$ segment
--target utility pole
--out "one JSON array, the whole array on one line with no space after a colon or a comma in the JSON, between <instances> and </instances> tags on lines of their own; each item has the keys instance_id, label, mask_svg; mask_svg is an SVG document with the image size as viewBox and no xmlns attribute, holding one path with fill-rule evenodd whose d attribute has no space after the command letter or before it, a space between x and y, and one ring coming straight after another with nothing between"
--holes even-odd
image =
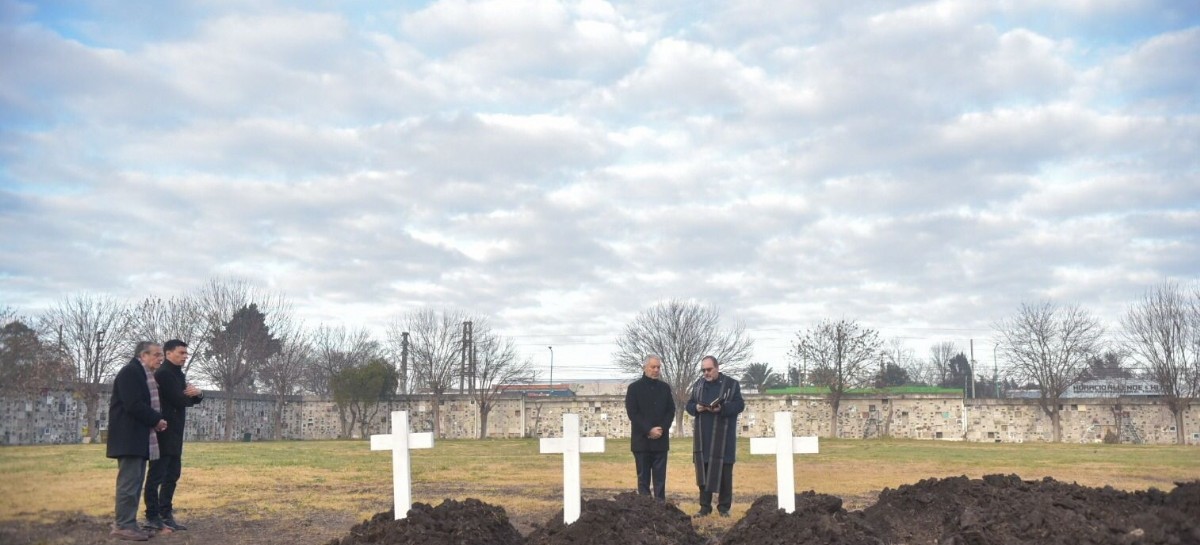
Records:
<instances>
[{"instance_id":1,"label":"utility pole","mask_svg":"<svg viewBox=\"0 0 1200 545\"><path fill-rule=\"evenodd\" d=\"M553 386L553 382L554 360L554 352L552 346L548 346L550 354L550 366L549 385L552 392Z\"/></svg>"},{"instance_id":2,"label":"utility pole","mask_svg":"<svg viewBox=\"0 0 1200 545\"><path fill-rule=\"evenodd\" d=\"M408 393L407 383L408 369L409 341L409 332L402 332L401 349L401 367L399 380L400 384L400 391L407 396Z\"/></svg>"},{"instance_id":3,"label":"utility pole","mask_svg":"<svg viewBox=\"0 0 1200 545\"><path fill-rule=\"evenodd\" d=\"M463 321L461 354L460 375L459 394L463 393L465 389L468 370L468 364L470 356L471 334L471 321Z\"/></svg>"},{"instance_id":4,"label":"utility pole","mask_svg":"<svg viewBox=\"0 0 1200 545\"><path fill-rule=\"evenodd\" d=\"M471 332L471 341L469 347L469 371L470 375L469 382L470 393L474 396L476 389L477 371L476 344L473 340L473 325L472 323Z\"/></svg>"},{"instance_id":5,"label":"utility pole","mask_svg":"<svg viewBox=\"0 0 1200 545\"><path fill-rule=\"evenodd\" d=\"M106 330L102 329L96 332L96 336L95 365L94 369L98 372L101 367L101 353L103 345L103 341L106 334ZM99 428L100 422L98 418L89 423L89 436L91 436L93 441L99 440ZM98 397L88 402L100 403Z\"/></svg>"},{"instance_id":6,"label":"utility pole","mask_svg":"<svg viewBox=\"0 0 1200 545\"><path fill-rule=\"evenodd\" d=\"M968 373L969 379L970 396L972 399L976 397L975 392L975 386L974 375L976 362L974 357L973 346L973 339L970 339L970 368Z\"/></svg>"},{"instance_id":7,"label":"utility pole","mask_svg":"<svg viewBox=\"0 0 1200 545\"><path fill-rule=\"evenodd\" d=\"M998 365L997 361L996 352L998 347L998 343L994 343L993 348L994 377L993 379L994 391L995 398L999 399L1000 397L999 393L998 374Z\"/></svg>"}]
</instances>

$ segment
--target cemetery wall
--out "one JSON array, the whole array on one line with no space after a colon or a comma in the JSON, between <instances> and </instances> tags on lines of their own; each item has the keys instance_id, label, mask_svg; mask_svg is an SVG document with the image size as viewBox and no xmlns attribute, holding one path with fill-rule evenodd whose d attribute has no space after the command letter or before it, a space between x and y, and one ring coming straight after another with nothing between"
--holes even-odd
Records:
<instances>
[{"instance_id":1,"label":"cemetery wall","mask_svg":"<svg viewBox=\"0 0 1200 545\"><path fill-rule=\"evenodd\" d=\"M987 399L967 400L947 395L905 395L889 397L846 396L838 407L840 438L901 438L987 442L1049 442L1052 437L1051 420L1033 399ZM488 438L558 437L564 412L580 414L582 434L624 439L630 433L622 395L587 395L571 397L507 397L496 400L488 415ZM1060 409L1063 442L1099 442L1109 435L1127 443L1174 444L1175 420L1160 398L1120 398L1070 399ZM0 439L4 445L82 442L87 433L86 406L72 391L47 391L38 395L0 397ZM207 392L204 402L188 411L187 440L218 440L223 437L227 402L234 406L233 440L271 440L276 399L267 395ZM739 436L748 437L772 435L775 411L793 412L794 434L831 437L831 405L823 396L747 394L747 408L739 420ZM342 428L339 410L331 401L313 396L288 396L282 405L282 438L290 441L339 438ZM446 395L438 404L442 438L478 438L483 419L474 400L468 396ZM413 431L433 431L435 401L430 396L413 396L384 403L368 419L367 434L390 432L389 413L393 410L408 410ZM1184 425L1188 444L1200 445L1200 405L1185 412ZM686 416L674 436L692 436L692 419ZM108 392L103 392L99 428L106 431ZM356 426L348 436L361 437L360 427Z\"/></svg>"}]
</instances>

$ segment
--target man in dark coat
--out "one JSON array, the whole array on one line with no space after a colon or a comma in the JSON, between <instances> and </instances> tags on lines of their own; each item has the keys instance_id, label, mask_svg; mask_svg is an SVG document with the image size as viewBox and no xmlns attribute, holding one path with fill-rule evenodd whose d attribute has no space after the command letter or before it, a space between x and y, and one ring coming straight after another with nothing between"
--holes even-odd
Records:
<instances>
[{"instance_id":1,"label":"man in dark coat","mask_svg":"<svg viewBox=\"0 0 1200 545\"><path fill-rule=\"evenodd\" d=\"M642 377L628 386L625 402L628 417L631 423L631 448L635 460L639 495L650 495L653 481L653 497L660 502L665 501L665 482L669 443L669 432L675 416L675 405L669 385L660 380L662 363L658 356L651 355L644 360Z\"/></svg>"},{"instance_id":2,"label":"man in dark coat","mask_svg":"<svg viewBox=\"0 0 1200 545\"><path fill-rule=\"evenodd\" d=\"M160 344L144 341L137 344L134 359L120 369L113 382L108 419L107 456L118 460L115 502L115 522L111 535L120 539L139 541L149 540L149 536L137 527L137 509L146 472L147 459L157 459L159 455L156 432L166 430L168 425L162 416L159 404L157 384L154 379L154 372L161 364L164 356Z\"/></svg>"},{"instance_id":3,"label":"man in dark coat","mask_svg":"<svg viewBox=\"0 0 1200 545\"><path fill-rule=\"evenodd\" d=\"M171 339L163 345L167 362L155 372L155 378L159 386L163 416L168 425L166 430L157 434L160 447L160 458L150 462L144 496L147 527L160 530L165 527L175 531L187 529L174 518L173 497L181 472L181 458L187 409L203 400L203 393L196 387L187 383L183 368L189 354L187 344L181 340Z\"/></svg>"},{"instance_id":4,"label":"man in dark coat","mask_svg":"<svg viewBox=\"0 0 1200 545\"><path fill-rule=\"evenodd\" d=\"M702 378L693 386L692 393L685 410L694 417L693 456L700 493L699 498L700 510L696 516L706 516L712 513L712 496L714 491L719 492L717 510L721 516L728 517L732 502L732 481L736 450L737 417L745 408L738 381L719 372L719 363L714 356L705 356L701 361Z\"/></svg>"}]
</instances>

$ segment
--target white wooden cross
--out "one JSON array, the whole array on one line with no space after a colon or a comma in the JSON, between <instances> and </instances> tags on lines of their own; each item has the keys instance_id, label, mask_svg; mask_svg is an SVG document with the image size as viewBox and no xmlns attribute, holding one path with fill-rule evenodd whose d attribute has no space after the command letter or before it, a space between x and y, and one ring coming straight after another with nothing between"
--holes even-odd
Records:
<instances>
[{"instance_id":1,"label":"white wooden cross","mask_svg":"<svg viewBox=\"0 0 1200 545\"><path fill-rule=\"evenodd\" d=\"M777 461L777 483L778 507L792 514L795 510L795 486L794 481L793 454L815 454L819 452L818 437L792 437L792 421L790 412L775 412L775 437L751 438L750 447L751 454L775 454Z\"/></svg>"},{"instance_id":2,"label":"white wooden cross","mask_svg":"<svg viewBox=\"0 0 1200 545\"><path fill-rule=\"evenodd\" d=\"M564 524L571 524L579 518L581 509L580 453L591 453L604 452L605 442L604 437L580 437L580 423L578 414L563 414L563 438L540 438L540 452L544 454L549 453L562 453L564 468Z\"/></svg>"},{"instance_id":3,"label":"white wooden cross","mask_svg":"<svg viewBox=\"0 0 1200 545\"><path fill-rule=\"evenodd\" d=\"M370 439L370 450L391 450L393 457L394 516L395 520L405 519L411 506L411 476L410 449L432 448L433 444L432 433L408 433L408 411L392 411L391 416L391 434L372 435Z\"/></svg>"}]
</instances>

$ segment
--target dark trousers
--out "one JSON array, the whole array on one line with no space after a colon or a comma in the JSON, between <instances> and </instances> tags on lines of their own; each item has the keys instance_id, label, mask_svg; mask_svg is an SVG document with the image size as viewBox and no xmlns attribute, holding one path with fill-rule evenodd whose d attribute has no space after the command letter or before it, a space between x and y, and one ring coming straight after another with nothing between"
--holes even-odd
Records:
<instances>
[{"instance_id":1,"label":"dark trousers","mask_svg":"<svg viewBox=\"0 0 1200 545\"><path fill-rule=\"evenodd\" d=\"M181 457L176 455L162 455L158 460L150 461L147 476L144 495L145 505L145 511L147 519L171 516L173 507L172 502L177 483L181 474Z\"/></svg>"},{"instance_id":2,"label":"dark trousers","mask_svg":"<svg viewBox=\"0 0 1200 545\"><path fill-rule=\"evenodd\" d=\"M146 459L138 456L123 456L118 458L118 472L116 482L115 507L115 523L118 528L137 530L137 510L146 473Z\"/></svg>"},{"instance_id":3,"label":"dark trousers","mask_svg":"<svg viewBox=\"0 0 1200 545\"><path fill-rule=\"evenodd\" d=\"M721 477L718 490L718 498L717 511L724 513L730 510L732 503L732 494L733 464L723 464ZM702 513L709 513L712 511L712 492L706 492L701 486L699 497L699 502ZM704 468L706 475L708 470L708 464L704 464Z\"/></svg>"},{"instance_id":4,"label":"dark trousers","mask_svg":"<svg viewBox=\"0 0 1200 545\"><path fill-rule=\"evenodd\" d=\"M639 495L651 495L651 486L653 483L653 497L660 501L665 501L665 483L668 452L662 451L660 452L634 452L637 475L638 491Z\"/></svg>"}]
</instances>

